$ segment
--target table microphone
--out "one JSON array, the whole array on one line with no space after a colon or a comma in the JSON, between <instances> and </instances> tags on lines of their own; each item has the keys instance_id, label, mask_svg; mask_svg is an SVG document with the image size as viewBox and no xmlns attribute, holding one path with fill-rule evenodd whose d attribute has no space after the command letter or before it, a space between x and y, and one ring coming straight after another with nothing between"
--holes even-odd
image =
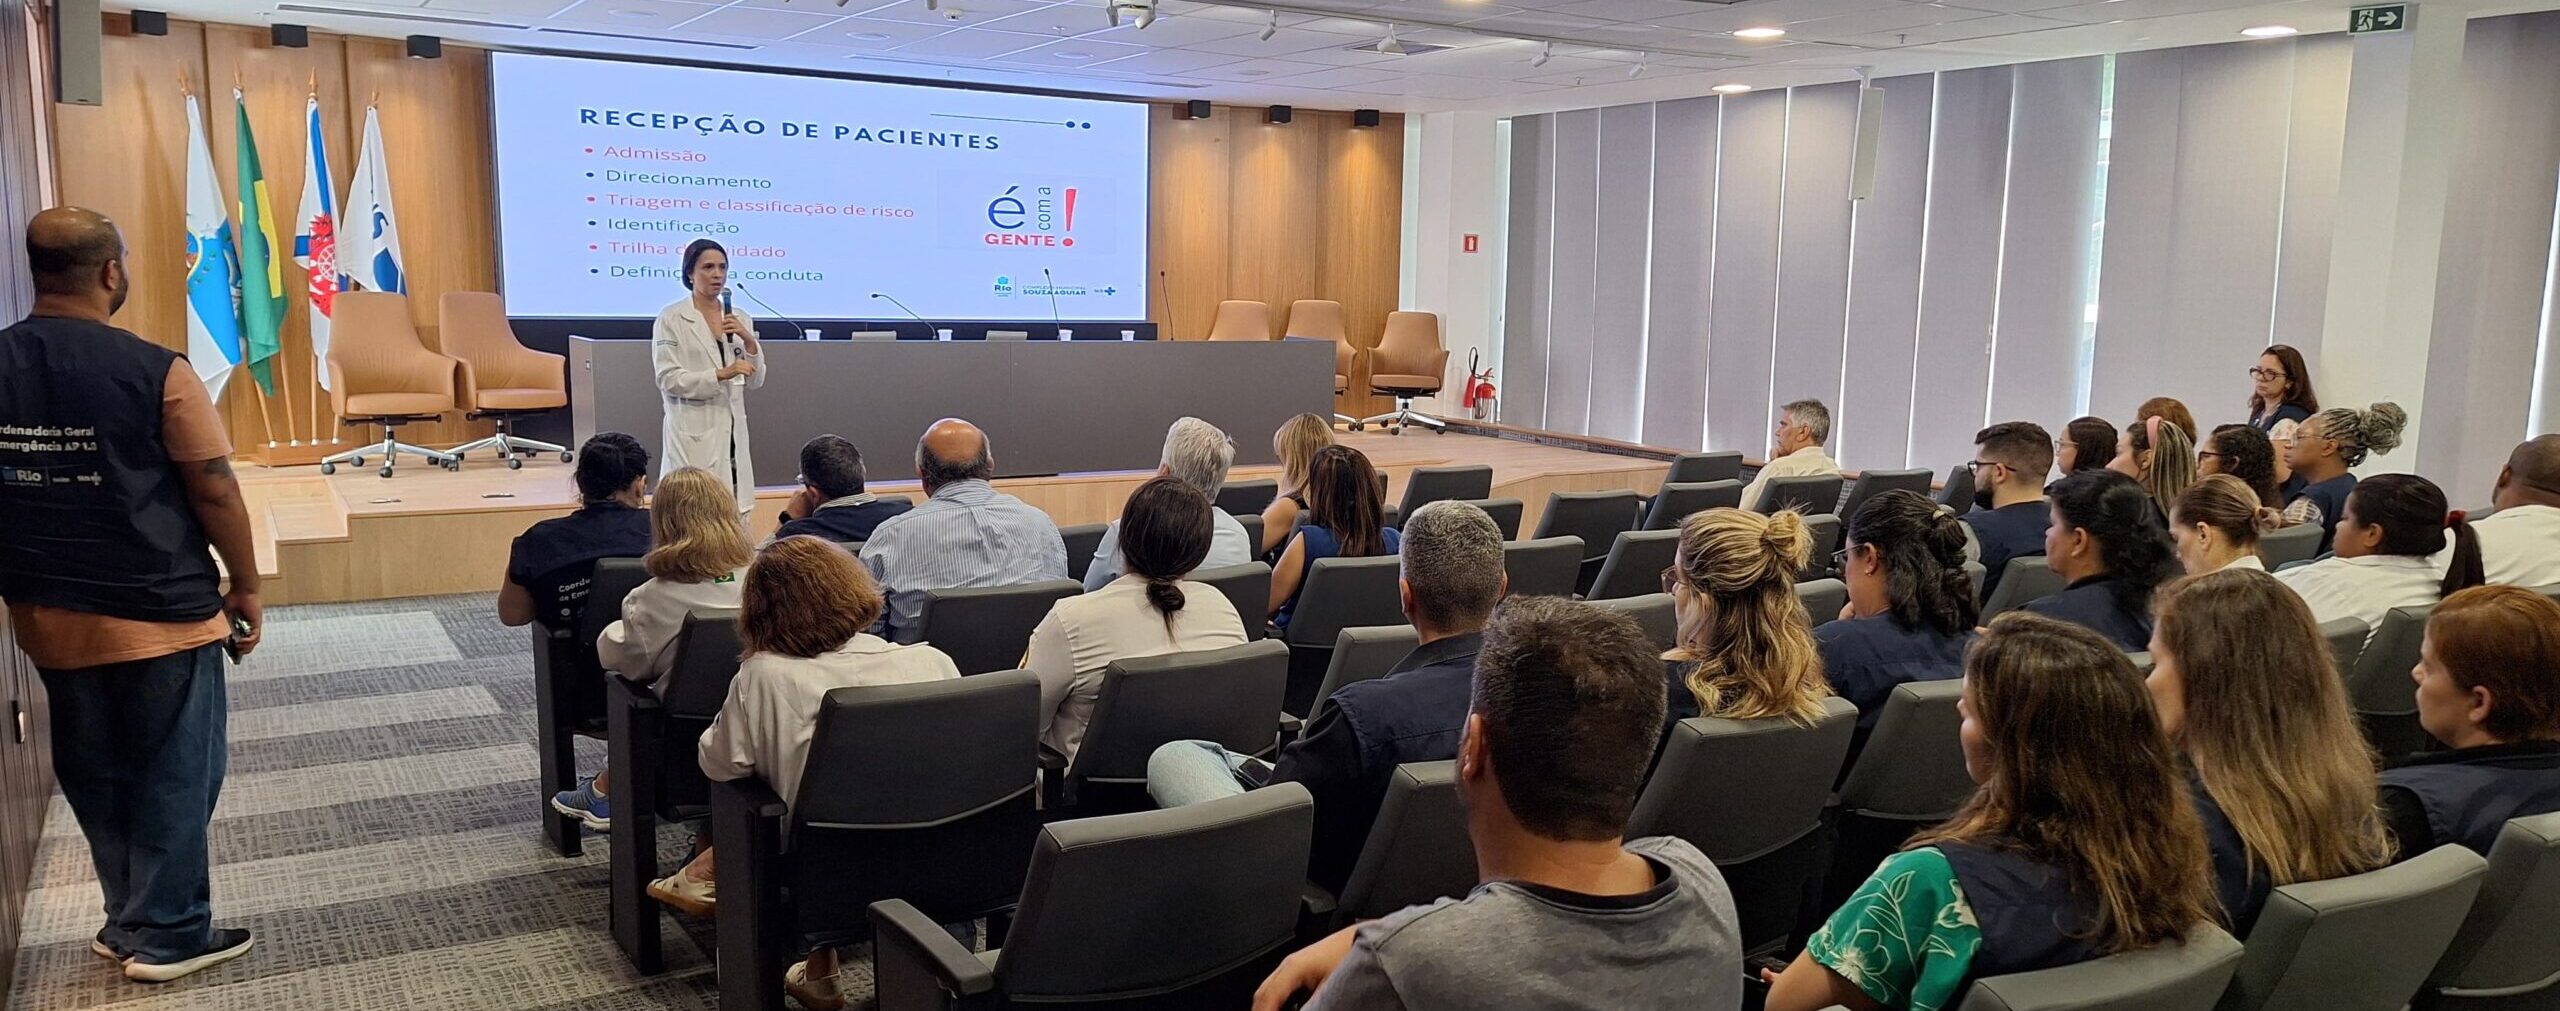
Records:
<instances>
[{"instance_id":1,"label":"table microphone","mask_svg":"<svg viewBox=\"0 0 2560 1011\"><path fill-rule=\"evenodd\" d=\"M918 322L930 328L932 323L894 297L882 292L875 291L869 294L872 299L884 299L896 306Z\"/></svg>"},{"instance_id":2,"label":"table microphone","mask_svg":"<svg viewBox=\"0 0 2560 1011\"><path fill-rule=\"evenodd\" d=\"M1052 310L1054 335L1063 338L1064 330L1057 304L1054 281L1051 275L1050 269L1043 266L1044 285L1047 289L1049 303Z\"/></svg>"},{"instance_id":3,"label":"table microphone","mask_svg":"<svg viewBox=\"0 0 2560 1011\"><path fill-rule=\"evenodd\" d=\"M792 326L794 334L805 334L808 328L796 320L782 313L763 300L751 290L744 288L743 284L731 286L737 291L746 295L756 304L765 310L775 318ZM724 288L724 313L727 308L726 302L727 290Z\"/></svg>"}]
</instances>

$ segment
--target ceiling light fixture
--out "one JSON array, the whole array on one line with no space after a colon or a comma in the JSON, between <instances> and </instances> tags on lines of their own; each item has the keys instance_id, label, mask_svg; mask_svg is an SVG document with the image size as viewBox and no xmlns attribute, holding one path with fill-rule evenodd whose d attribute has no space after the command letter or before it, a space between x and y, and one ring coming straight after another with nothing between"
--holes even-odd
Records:
<instances>
[{"instance_id":1,"label":"ceiling light fixture","mask_svg":"<svg viewBox=\"0 0 2560 1011\"><path fill-rule=\"evenodd\" d=\"M2241 31L2242 35L2254 38L2266 38L2290 36L2298 33L2298 29L2294 27L2285 25L2261 25L2247 28Z\"/></svg>"},{"instance_id":2,"label":"ceiling light fixture","mask_svg":"<svg viewBox=\"0 0 2560 1011\"><path fill-rule=\"evenodd\" d=\"M1552 42L1541 42L1538 53L1531 59L1530 64L1533 68L1542 67L1548 63L1552 56Z\"/></svg>"},{"instance_id":3,"label":"ceiling light fixture","mask_svg":"<svg viewBox=\"0 0 2560 1011\"><path fill-rule=\"evenodd\" d=\"M1754 89L1752 85L1741 83L1726 83L1713 86L1710 90L1719 94L1730 95L1746 93Z\"/></svg>"},{"instance_id":4,"label":"ceiling light fixture","mask_svg":"<svg viewBox=\"0 0 2560 1011\"><path fill-rule=\"evenodd\" d=\"M1279 29L1279 13L1276 9L1269 12L1268 21L1259 35L1259 40L1267 42L1272 39Z\"/></svg>"},{"instance_id":5,"label":"ceiling light fixture","mask_svg":"<svg viewBox=\"0 0 2560 1011\"><path fill-rule=\"evenodd\" d=\"M928 11L935 11L939 10L939 0L925 0L925 6Z\"/></svg>"},{"instance_id":6,"label":"ceiling light fixture","mask_svg":"<svg viewBox=\"0 0 2560 1011\"><path fill-rule=\"evenodd\" d=\"M1094 55L1090 52L1078 51L1062 51L1053 53L1053 57L1064 60L1078 61L1091 59Z\"/></svg>"},{"instance_id":7,"label":"ceiling light fixture","mask_svg":"<svg viewBox=\"0 0 2560 1011\"><path fill-rule=\"evenodd\" d=\"M1405 55L1408 50L1397 37L1395 24L1390 23L1387 27L1385 34L1375 48L1378 53L1391 55Z\"/></svg>"},{"instance_id":8,"label":"ceiling light fixture","mask_svg":"<svg viewBox=\"0 0 2560 1011\"><path fill-rule=\"evenodd\" d=\"M1632 78L1639 76L1646 68L1648 54L1639 53L1637 62L1629 68L1627 77Z\"/></svg>"},{"instance_id":9,"label":"ceiling light fixture","mask_svg":"<svg viewBox=\"0 0 2560 1011\"><path fill-rule=\"evenodd\" d=\"M1735 38L1754 40L1762 40L1779 38L1787 34L1785 29L1776 27L1751 27L1738 30L1732 33Z\"/></svg>"},{"instance_id":10,"label":"ceiling light fixture","mask_svg":"<svg viewBox=\"0 0 2560 1011\"><path fill-rule=\"evenodd\" d=\"M849 32L847 37L854 40L872 42L889 40L891 36L885 33L875 32Z\"/></svg>"}]
</instances>

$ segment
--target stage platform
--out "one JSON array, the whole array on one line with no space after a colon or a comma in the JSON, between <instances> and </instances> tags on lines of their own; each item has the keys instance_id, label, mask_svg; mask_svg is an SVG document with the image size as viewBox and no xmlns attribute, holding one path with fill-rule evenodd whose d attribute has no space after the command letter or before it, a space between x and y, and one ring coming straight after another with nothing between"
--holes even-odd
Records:
<instances>
[{"instance_id":1,"label":"stage platform","mask_svg":"<svg viewBox=\"0 0 2560 1011\"><path fill-rule=\"evenodd\" d=\"M554 457L528 461L520 471L477 456L456 473L411 460L387 480L368 468L346 467L327 477L309 465L272 468L243 464L239 471L250 511L267 604L327 602L494 590L500 584L512 538L535 522L569 512L577 502L571 466ZM1523 535L1534 529L1550 492L1631 489L1650 495L1661 479L1669 451L1459 421L1447 435L1414 428L1406 435L1337 432L1337 439L1366 453L1390 478L1389 502L1398 501L1411 470L1423 466L1482 463L1494 467L1494 497L1524 501ZM1060 526L1107 521L1151 471L1127 471L1000 479L995 486L1044 509ZM921 496L907 463L911 445L864 447L877 475L905 478L870 482L873 491ZM753 515L753 534L768 536L792 488L763 488ZM1276 477L1276 466L1238 466L1231 475L1238 480Z\"/></svg>"}]
</instances>

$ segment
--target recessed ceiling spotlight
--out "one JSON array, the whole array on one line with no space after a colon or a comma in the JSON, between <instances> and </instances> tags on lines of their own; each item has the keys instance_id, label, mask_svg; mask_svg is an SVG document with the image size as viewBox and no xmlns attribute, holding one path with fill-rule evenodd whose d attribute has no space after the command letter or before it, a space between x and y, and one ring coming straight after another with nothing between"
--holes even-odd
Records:
<instances>
[{"instance_id":1,"label":"recessed ceiling spotlight","mask_svg":"<svg viewBox=\"0 0 2560 1011\"><path fill-rule=\"evenodd\" d=\"M1279 28L1279 14L1278 10L1271 10L1266 25L1259 34L1259 40L1267 42L1273 38Z\"/></svg>"},{"instance_id":2,"label":"recessed ceiling spotlight","mask_svg":"<svg viewBox=\"0 0 2560 1011\"><path fill-rule=\"evenodd\" d=\"M2266 38L2290 36L2298 33L2298 28L2286 25L2261 25L2247 28L2241 31L2242 35L2254 38Z\"/></svg>"},{"instance_id":3,"label":"recessed ceiling spotlight","mask_svg":"<svg viewBox=\"0 0 2560 1011\"><path fill-rule=\"evenodd\" d=\"M1630 67L1627 76L1631 78L1638 77L1646 68L1648 54L1640 53L1638 59L1634 65Z\"/></svg>"},{"instance_id":4,"label":"recessed ceiling spotlight","mask_svg":"<svg viewBox=\"0 0 2560 1011\"><path fill-rule=\"evenodd\" d=\"M1741 83L1726 83L1713 86L1710 91L1720 94L1730 95L1746 93L1754 89L1752 85Z\"/></svg>"},{"instance_id":5,"label":"recessed ceiling spotlight","mask_svg":"<svg viewBox=\"0 0 2560 1011\"><path fill-rule=\"evenodd\" d=\"M1552 42L1541 42L1538 53L1530 60L1530 64L1533 68L1545 66L1552 58Z\"/></svg>"},{"instance_id":6,"label":"recessed ceiling spotlight","mask_svg":"<svg viewBox=\"0 0 2560 1011\"><path fill-rule=\"evenodd\" d=\"M659 12L643 9L612 9L607 12L613 16L628 19L648 19L657 17Z\"/></svg>"},{"instance_id":7,"label":"recessed ceiling spotlight","mask_svg":"<svg viewBox=\"0 0 2560 1011\"><path fill-rule=\"evenodd\" d=\"M1246 69L1237 71L1238 76L1245 77L1256 77L1269 76L1271 71L1263 69Z\"/></svg>"},{"instance_id":8,"label":"recessed ceiling spotlight","mask_svg":"<svg viewBox=\"0 0 2560 1011\"><path fill-rule=\"evenodd\" d=\"M1733 37L1752 40L1762 40L1779 38L1787 34L1785 29L1776 27L1752 27L1733 31Z\"/></svg>"},{"instance_id":9,"label":"recessed ceiling spotlight","mask_svg":"<svg viewBox=\"0 0 2560 1011\"><path fill-rule=\"evenodd\" d=\"M1093 58L1093 53L1081 51L1060 51L1052 54L1055 58L1074 61L1081 60L1087 60Z\"/></svg>"},{"instance_id":10,"label":"recessed ceiling spotlight","mask_svg":"<svg viewBox=\"0 0 2560 1011\"><path fill-rule=\"evenodd\" d=\"M872 42L889 40L891 36L884 33L863 31L848 33L847 38L859 41L868 41Z\"/></svg>"}]
</instances>

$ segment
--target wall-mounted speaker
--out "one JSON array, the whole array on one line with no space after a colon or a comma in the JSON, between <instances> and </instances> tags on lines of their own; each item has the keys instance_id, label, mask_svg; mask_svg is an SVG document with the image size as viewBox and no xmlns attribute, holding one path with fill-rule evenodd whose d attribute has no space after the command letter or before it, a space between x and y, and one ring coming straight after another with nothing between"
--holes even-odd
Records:
<instances>
[{"instance_id":1,"label":"wall-mounted speaker","mask_svg":"<svg viewBox=\"0 0 2560 1011\"><path fill-rule=\"evenodd\" d=\"M406 55L411 58L420 59L440 59L442 54L440 37L428 35L411 35L406 37Z\"/></svg>"},{"instance_id":2,"label":"wall-mounted speaker","mask_svg":"<svg viewBox=\"0 0 2560 1011\"><path fill-rule=\"evenodd\" d=\"M1293 118L1293 107L1286 105L1272 105L1267 108L1267 122L1274 124L1286 124L1291 122Z\"/></svg>"},{"instance_id":3,"label":"wall-mounted speaker","mask_svg":"<svg viewBox=\"0 0 2560 1011\"><path fill-rule=\"evenodd\" d=\"M1855 135L1851 195L1853 201L1871 198L1875 190L1878 148L1883 116L1883 91L1871 85L1861 87L1857 131Z\"/></svg>"},{"instance_id":4,"label":"wall-mounted speaker","mask_svg":"<svg viewBox=\"0 0 2560 1011\"><path fill-rule=\"evenodd\" d=\"M1185 112L1185 118L1195 120L1204 120L1210 118L1213 112L1212 102L1205 100L1191 100L1186 103Z\"/></svg>"},{"instance_id":5,"label":"wall-mounted speaker","mask_svg":"<svg viewBox=\"0 0 2560 1011\"><path fill-rule=\"evenodd\" d=\"M54 98L57 103L92 106L101 105L103 96L101 53L102 18L99 0L55 0L52 14L54 41Z\"/></svg>"},{"instance_id":6,"label":"wall-mounted speaker","mask_svg":"<svg viewBox=\"0 0 2560 1011\"><path fill-rule=\"evenodd\" d=\"M155 11L135 10L130 13L130 30L133 35L144 36L166 36L168 32L168 18L165 12Z\"/></svg>"},{"instance_id":7,"label":"wall-mounted speaker","mask_svg":"<svg viewBox=\"0 0 2560 1011\"><path fill-rule=\"evenodd\" d=\"M1356 109L1353 114L1353 126L1361 128L1373 128L1379 126L1381 122L1381 112L1377 109Z\"/></svg>"},{"instance_id":8,"label":"wall-mounted speaker","mask_svg":"<svg viewBox=\"0 0 2560 1011\"><path fill-rule=\"evenodd\" d=\"M280 48L307 48L309 43L307 26L295 24L278 23L271 25L271 45Z\"/></svg>"}]
</instances>

